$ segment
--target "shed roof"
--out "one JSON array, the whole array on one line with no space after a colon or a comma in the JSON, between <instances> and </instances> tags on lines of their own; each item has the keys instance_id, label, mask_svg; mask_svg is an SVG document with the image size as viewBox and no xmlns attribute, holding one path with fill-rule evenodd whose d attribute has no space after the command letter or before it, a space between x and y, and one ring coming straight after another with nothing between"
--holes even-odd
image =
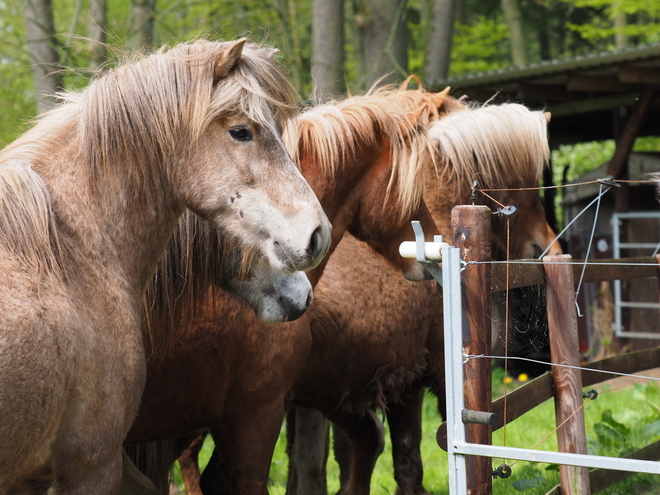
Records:
<instances>
[{"instance_id":1,"label":"shed roof","mask_svg":"<svg viewBox=\"0 0 660 495\"><path fill-rule=\"evenodd\" d=\"M455 95L467 94L472 100L485 101L497 94L495 101L514 101L522 103L533 109L544 109L552 113L552 120L549 127L552 145L613 138L616 132L615 127L620 122L625 122L626 113L645 88L658 88L658 98L654 99L647 122L640 131L640 135L660 135L660 43L622 50L541 62L525 66L453 77L433 85L437 87L451 86Z\"/></svg>"}]
</instances>

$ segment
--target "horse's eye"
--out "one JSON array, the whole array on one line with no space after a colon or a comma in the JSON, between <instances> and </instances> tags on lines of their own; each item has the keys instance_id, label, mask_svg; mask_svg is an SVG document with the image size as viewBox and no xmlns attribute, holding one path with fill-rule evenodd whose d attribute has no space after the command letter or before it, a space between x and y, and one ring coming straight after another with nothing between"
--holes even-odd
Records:
<instances>
[{"instance_id":1,"label":"horse's eye","mask_svg":"<svg viewBox=\"0 0 660 495\"><path fill-rule=\"evenodd\" d=\"M253 138L252 132L247 128L241 127L239 128L234 128L229 130L229 134L230 134L232 138L238 141L251 141Z\"/></svg>"}]
</instances>

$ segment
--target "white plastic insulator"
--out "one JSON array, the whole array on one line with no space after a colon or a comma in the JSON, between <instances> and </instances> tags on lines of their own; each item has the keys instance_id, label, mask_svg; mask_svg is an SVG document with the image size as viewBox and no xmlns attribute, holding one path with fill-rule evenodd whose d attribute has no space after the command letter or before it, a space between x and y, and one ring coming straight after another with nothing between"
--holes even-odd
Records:
<instances>
[{"instance_id":1,"label":"white plastic insulator","mask_svg":"<svg viewBox=\"0 0 660 495\"><path fill-rule=\"evenodd\" d=\"M442 260L441 249L445 247L449 245L443 242L424 242L424 252L425 258L429 261ZM416 242L412 241L405 241L400 244L399 252L402 257L416 259L417 255Z\"/></svg>"}]
</instances>

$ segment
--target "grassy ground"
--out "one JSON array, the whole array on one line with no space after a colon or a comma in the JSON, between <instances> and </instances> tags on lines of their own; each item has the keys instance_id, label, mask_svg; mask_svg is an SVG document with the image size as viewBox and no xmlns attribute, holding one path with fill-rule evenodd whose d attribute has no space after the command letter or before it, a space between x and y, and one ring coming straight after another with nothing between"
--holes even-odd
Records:
<instances>
[{"instance_id":1,"label":"grassy ground","mask_svg":"<svg viewBox=\"0 0 660 495\"><path fill-rule=\"evenodd\" d=\"M660 438L660 389L655 385L630 385L620 389L616 384L600 387L598 399L586 403L584 410L590 454L619 456ZM424 410L422 453L424 464L424 485L431 495L448 495L447 456L435 443L435 435L441 420L436 410L434 397L426 396ZM559 482L558 466L524 462L507 461L512 467L512 476L505 480L497 479L493 480L493 495L501 495L522 493L526 495L544 495ZM506 426L506 445L512 447L533 448L555 429L554 406L551 399L523 417ZM384 453L380 456L372 480L372 495L393 495L396 489L391 462L391 447L386 429L386 444ZM631 477L615 486L599 493L611 495L625 495L633 493L640 495L660 494L660 476L642 474ZM287 460L285 454L285 439L282 433L277 445L271 470L269 491L271 495L284 495L286 484ZM336 493L338 489L338 467L332 458L328 467L328 483L329 493ZM556 435L552 435L537 448L543 450L557 450ZM504 445L504 430L499 430L493 434L493 444ZM500 375L495 373L495 395L501 394ZM209 441L202 454L203 461L209 455L212 445ZM494 468L502 463L502 459L493 459ZM515 379L508 388L514 388L518 384Z\"/></svg>"}]
</instances>

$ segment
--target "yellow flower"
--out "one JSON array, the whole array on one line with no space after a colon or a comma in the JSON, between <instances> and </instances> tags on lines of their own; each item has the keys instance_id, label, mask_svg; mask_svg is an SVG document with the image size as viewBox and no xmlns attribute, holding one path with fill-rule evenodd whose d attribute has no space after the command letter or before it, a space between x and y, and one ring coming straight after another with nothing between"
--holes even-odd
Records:
<instances>
[{"instance_id":1,"label":"yellow flower","mask_svg":"<svg viewBox=\"0 0 660 495\"><path fill-rule=\"evenodd\" d=\"M527 374L523 373L521 373L518 377L518 379L519 381L524 383L524 382L528 381L529 378Z\"/></svg>"},{"instance_id":2,"label":"yellow flower","mask_svg":"<svg viewBox=\"0 0 660 495\"><path fill-rule=\"evenodd\" d=\"M508 377L504 377L503 381L505 384L509 384L512 383L512 378L507 376Z\"/></svg>"}]
</instances>

